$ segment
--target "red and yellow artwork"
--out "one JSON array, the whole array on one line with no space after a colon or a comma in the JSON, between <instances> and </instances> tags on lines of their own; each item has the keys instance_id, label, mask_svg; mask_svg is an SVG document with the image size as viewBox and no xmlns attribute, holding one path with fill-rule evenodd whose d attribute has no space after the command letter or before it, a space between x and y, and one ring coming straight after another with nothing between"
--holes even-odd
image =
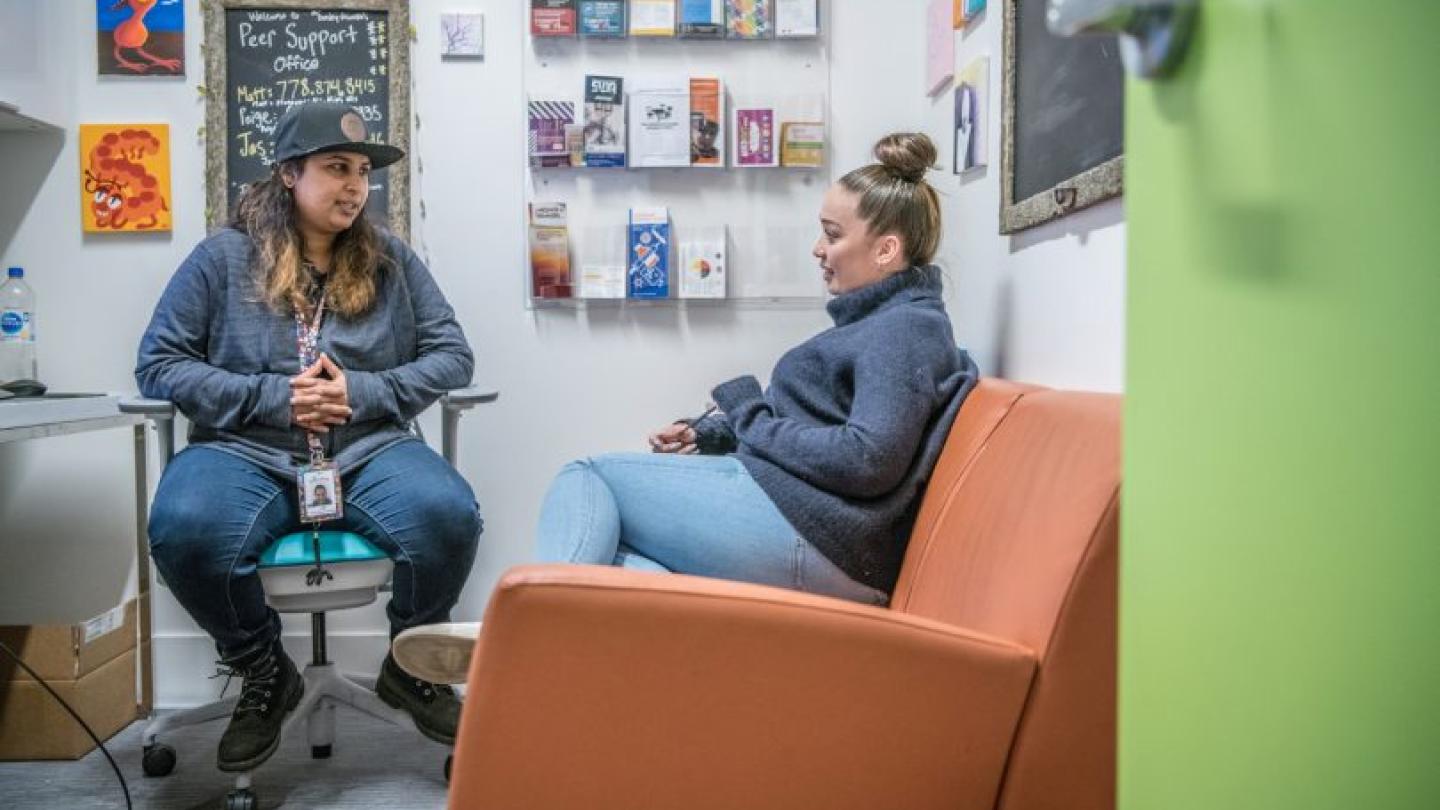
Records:
<instances>
[{"instance_id":1,"label":"red and yellow artwork","mask_svg":"<svg viewBox=\"0 0 1440 810\"><path fill-rule=\"evenodd\" d=\"M180 0L96 0L97 38L97 68L101 75L149 75L184 76L184 3Z\"/></svg>"},{"instance_id":2,"label":"red and yellow artwork","mask_svg":"<svg viewBox=\"0 0 1440 810\"><path fill-rule=\"evenodd\" d=\"M80 147L82 198L82 219L84 231L94 233L147 231L168 231L172 230L169 130L167 124L82 124L80 128Z\"/></svg>"}]
</instances>

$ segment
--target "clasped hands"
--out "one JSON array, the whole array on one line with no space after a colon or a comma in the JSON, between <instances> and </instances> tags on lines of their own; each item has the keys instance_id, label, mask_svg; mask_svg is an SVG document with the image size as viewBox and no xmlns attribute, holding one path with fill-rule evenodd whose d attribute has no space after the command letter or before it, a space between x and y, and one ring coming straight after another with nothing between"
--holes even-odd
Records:
<instances>
[{"instance_id":1,"label":"clasped hands","mask_svg":"<svg viewBox=\"0 0 1440 810\"><path fill-rule=\"evenodd\" d=\"M317 361L290 380L291 395L292 421L305 430L316 433L327 433L331 425L340 425L348 421L352 412L348 404L348 392L347 383L343 370L323 352Z\"/></svg>"},{"instance_id":2,"label":"clasped hands","mask_svg":"<svg viewBox=\"0 0 1440 810\"><path fill-rule=\"evenodd\" d=\"M648 439L652 452L661 453L686 454L694 454L698 452L697 435L694 429L690 425L683 422L675 422L651 434Z\"/></svg>"}]
</instances>

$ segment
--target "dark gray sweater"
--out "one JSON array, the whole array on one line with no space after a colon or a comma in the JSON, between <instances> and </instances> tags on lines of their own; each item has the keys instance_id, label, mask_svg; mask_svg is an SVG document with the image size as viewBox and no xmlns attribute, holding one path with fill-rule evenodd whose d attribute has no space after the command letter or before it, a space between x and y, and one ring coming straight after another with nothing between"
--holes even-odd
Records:
<instances>
[{"instance_id":1,"label":"dark gray sweater","mask_svg":"<svg viewBox=\"0 0 1440 810\"><path fill-rule=\"evenodd\" d=\"M702 451L732 451L799 533L856 581L888 592L893 589L922 494L960 404L978 380L978 370L966 352L957 348L942 300L939 268L914 266L882 281L831 299L827 308L836 325L786 353L774 368L768 391L749 375L716 386L712 396L722 411L695 424Z\"/></svg>"}]
</instances>

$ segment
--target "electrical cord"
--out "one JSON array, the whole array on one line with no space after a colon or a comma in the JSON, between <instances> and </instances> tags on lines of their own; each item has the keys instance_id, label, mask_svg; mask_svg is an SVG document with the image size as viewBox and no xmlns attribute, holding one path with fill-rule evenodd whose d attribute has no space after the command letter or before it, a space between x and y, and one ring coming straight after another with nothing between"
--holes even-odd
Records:
<instances>
[{"instance_id":1,"label":"electrical cord","mask_svg":"<svg viewBox=\"0 0 1440 810\"><path fill-rule=\"evenodd\" d=\"M4 642L0 642L0 649L13 660L51 695L76 721L92 739L108 761L119 781L125 797L125 803L127 810L132 810L133 806L127 783L114 759L95 733L73 709L8 646Z\"/></svg>"}]
</instances>

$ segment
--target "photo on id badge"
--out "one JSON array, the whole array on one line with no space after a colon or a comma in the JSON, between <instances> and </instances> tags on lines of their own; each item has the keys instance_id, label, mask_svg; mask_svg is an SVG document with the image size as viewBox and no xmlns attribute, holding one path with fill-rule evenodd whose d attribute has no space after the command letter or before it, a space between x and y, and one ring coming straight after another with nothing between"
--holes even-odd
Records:
<instances>
[{"instance_id":1,"label":"photo on id badge","mask_svg":"<svg viewBox=\"0 0 1440 810\"><path fill-rule=\"evenodd\" d=\"M339 479L336 468L329 464L320 464L301 468L299 486L301 519L305 522L321 522L339 518L342 514L342 503Z\"/></svg>"}]
</instances>

